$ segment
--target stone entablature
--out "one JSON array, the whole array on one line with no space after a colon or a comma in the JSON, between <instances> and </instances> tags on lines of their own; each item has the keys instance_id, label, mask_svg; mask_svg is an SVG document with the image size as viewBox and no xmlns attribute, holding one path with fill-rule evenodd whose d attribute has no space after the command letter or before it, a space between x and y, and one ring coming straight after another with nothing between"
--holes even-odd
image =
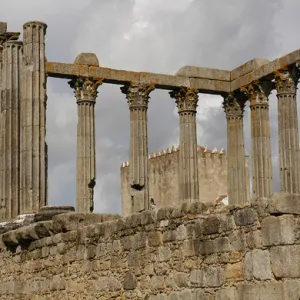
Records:
<instances>
[{"instance_id":1,"label":"stone entablature","mask_svg":"<svg viewBox=\"0 0 300 300\"><path fill-rule=\"evenodd\" d=\"M251 300L255 299L290 300L298 300L300 296L300 238L298 233L300 217L300 195L274 194L270 199L262 199L250 206L227 206L210 203L186 203L177 208L169 207L137 214L124 218L114 215L81 214L71 213L56 216L50 221L40 222L1 234L0 258L1 262L0 279L0 296L2 300L15 299L29 300L38 299L132 299L167 300L180 299Z\"/></svg>"},{"instance_id":2,"label":"stone entablature","mask_svg":"<svg viewBox=\"0 0 300 300\"><path fill-rule=\"evenodd\" d=\"M191 66L186 66L182 68L174 75L170 75L145 72L139 72L120 70L101 67L78 64L72 64L53 62L46 62L47 74L52 77L65 78L71 78L75 76L80 76L98 78L102 78L104 83L123 84L127 82L132 82L146 84L155 84L156 89L171 89L181 87L193 88L205 93L219 94L233 92L258 80L264 77L268 77L270 79L274 79L278 70L300 63L300 49L272 61L257 58L247 62L231 71L206 68Z\"/></svg>"}]
</instances>

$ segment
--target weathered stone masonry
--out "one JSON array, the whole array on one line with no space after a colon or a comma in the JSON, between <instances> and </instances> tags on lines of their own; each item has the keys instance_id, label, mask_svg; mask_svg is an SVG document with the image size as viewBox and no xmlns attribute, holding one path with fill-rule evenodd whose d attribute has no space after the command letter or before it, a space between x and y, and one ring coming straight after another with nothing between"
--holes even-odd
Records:
<instances>
[{"instance_id":1,"label":"weathered stone masonry","mask_svg":"<svg viewBox=\"0 0 300 300\"><path fill-rule=\"evenodd\" d=\"M156 211L149 211L123 218L116 216L72 213L55 216L52 221L43 221L5 233L0 236L1 245L0 256L1 263L0 274L0 295L3 300L20 299L24 300L45 299L101 299L196 300L200 299L211 300L246 300L261 299L284 300L298 300L300 296L300 238L299 234L300 214L299 196L284 194L276 194L270 199L260 200L251 206L229 206L198 203L185 203L179 208L166 207Z\"/></svg>"}]
</instances>

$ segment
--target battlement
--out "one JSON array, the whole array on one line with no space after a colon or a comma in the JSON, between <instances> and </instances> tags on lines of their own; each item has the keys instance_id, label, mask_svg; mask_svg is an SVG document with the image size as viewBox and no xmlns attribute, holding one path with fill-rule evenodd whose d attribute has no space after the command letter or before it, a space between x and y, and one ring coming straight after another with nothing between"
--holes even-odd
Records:
<instances>
[{"instance_id":1,"label":"battlement","mask_svg":"<svg viewBox=\"0 0 300 300\"><path fill-rule=\"evenodd\" d=\"M197 150L201 155L200 157L207 158L211 157L210 158L214 159L219 156L222 155L222 159L227 159L227 157L225 149L223 147L219 152L217 148L213 148L212 150L207 147L205 147L198 145ZM178 152L180 151L179 147L175 147L174 145L170 148L162 149L161 151L153 152L149 155L148 156L149 160L167 155ZM121 167L122 168L128 167L129 165L129 161L124 161L126 162L122 162Z\"/></svg>"},{"instance_id":2,"label":"battlement","mask_svg":"<svg viewBox=\"0 0 300 300\"><path fill-rule=\"evenodd\" d=\"M178 182L179 178L179 156L180 148L173 145L171 148L163 149L161 151L153 152L149 157L148 167L149 181L149 197L153 199L156 208L161 208L170 205L180 205L179 188ZM222 195L228 195L227 164L227 153L223 147L220 151L216 148L210 149L204 146L198 145L198 159L199 197L199 201L204 202L208 202L217 199ZM131 212L131 197L133 192L130 184L131 180L130 175L129 160L122 163L120 170L121 174L122 216L128 216ZM247 184L246 188L247 194L247 200L250 201L250 187L248 154L245 152L245 164L247 180Z\"/></svg>"}]
</instances>

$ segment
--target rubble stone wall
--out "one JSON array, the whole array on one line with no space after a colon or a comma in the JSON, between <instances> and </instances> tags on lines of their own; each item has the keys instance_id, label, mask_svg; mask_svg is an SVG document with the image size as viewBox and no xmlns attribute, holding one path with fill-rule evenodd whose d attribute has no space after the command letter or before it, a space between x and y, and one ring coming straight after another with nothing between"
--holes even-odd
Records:
<instances>
[{"instance_id":1,"label":"rubble stone wall","mask_svg":"<svg viewBox=\"0 0 300 300\"><path fill-rule=\"evenodd\" d=\"M127 218L98 216L69 213L56 216L50 221L44 221L3 233L0 237L1 242L0 261L0 299L44 300L49 299L97 299L200 300L270 300L300 300L300 197L283 194L275 194L269 199L263 199L249 206L244 207L217 205L210 203L192 203L184 204L179 208L168 207L133 215Z\"/></svg>"}]
</instances>

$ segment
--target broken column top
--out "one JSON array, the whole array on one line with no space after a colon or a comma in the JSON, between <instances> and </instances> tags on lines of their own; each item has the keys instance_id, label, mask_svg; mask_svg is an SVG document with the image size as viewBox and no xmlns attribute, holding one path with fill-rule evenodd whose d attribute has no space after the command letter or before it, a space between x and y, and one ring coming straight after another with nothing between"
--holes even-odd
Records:
<instances>
[{"instance_id":1,"label":"broken column top","mask_svg":"<svg viewBox=\"0 0 300 300\"><path fill-rule=\"evenodd\" d=\"M91 66L99 67L99 62L97 56L93 53L80 53L75 59L74 64L88 65Z\"/></svg>"}]
</instances>

